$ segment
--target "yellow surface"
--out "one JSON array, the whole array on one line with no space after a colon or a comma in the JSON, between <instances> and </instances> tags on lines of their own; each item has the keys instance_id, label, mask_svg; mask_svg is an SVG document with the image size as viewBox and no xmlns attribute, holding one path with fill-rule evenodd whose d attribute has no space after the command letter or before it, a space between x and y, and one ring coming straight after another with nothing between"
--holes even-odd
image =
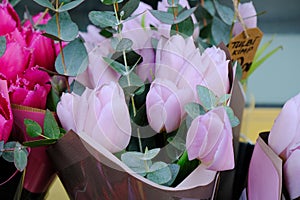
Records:
<instances>
[{"instance_id":1,"label":"yellow surface","mask_svg":"<svg viewBox=\"0 0 300 200\"><path fill-rule=\"evenodd\" d=\"M259 108L253 109L249 108L244 110L243 121L242 119L241 137L245 139L245 138L249 141L255 143L259 133L265 131L270 131L275 119L278 115L280 111L280 109L268 108ZM46 199L49 200L67 200L69 199L67 195L59 178L56 178L49 190L48 194Z\"/></svg>"}]
</instances>

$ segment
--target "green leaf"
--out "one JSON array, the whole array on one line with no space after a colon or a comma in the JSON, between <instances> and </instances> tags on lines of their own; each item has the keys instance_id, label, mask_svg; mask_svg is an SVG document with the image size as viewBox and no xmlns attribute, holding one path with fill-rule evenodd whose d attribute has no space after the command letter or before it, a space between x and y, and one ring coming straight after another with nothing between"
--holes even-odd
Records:
<instances>
[{"instance_id":1,"label":"green leaf","mask_svg":"<svg viewBox=\"0 0 300 200\"><path fill-rule=\"evenodd\" d=\"M77 36L79 31L78 26L72 21L70 15L67 13L69 12L63 12L59 14L58 22L59 20L60 33L58 33L58 28L55 16L50 19L45 28L46 33L44 35L51 38L55 40L70 41L74 40Z\"/></svg>"},{"instance_id":2,"label":"green leaf","mask_svg":"<svg viewBox=\"0 0 300 200\"><path fill-rule=\"evenodd\" d=\"M148 172L147 171L146 166L150 167L152 164L151 160L145 161L140 158L143 157L144 154L140 152L127 152L123 154L122 153L121 158L122 162L124 163L131 169L135 172L140 174L144 174Z\"/></svg>"},{"instance_id":3,"label":"green leaf","mask_svg":"<svg viewBox=\"0 0 300 200\"><path fill-rule=\"evenodd\" d=\"M193 13L197 8L198 7L196 7L186 10L184 10L178 14L177 18L175 19L174 20L174 15L172 13L156 10L149 10L152 15L156 18L163 23L171 25L173 24L177 24L183 21L192 15Z\"/></svg>"},{"instance_id":4,"label":"green leaf","mask_svg":"<svg viewBox=\"0 0 300 200\"><path fill-rule=\"evenodd\" d=\"M41 127L37 122L30 119L24 119L24 123L26 127L26 131L29 136L32 137L38 137L42 135L42 129Z\"/></svg>"},{"instance_id":5,"label":"green leaf","mask_svg":"<svg viewBox=\"0 0 300 200\"><path fill-rule=\"evenodd\" d=\"M121 42L120 40L116 47L116 51L121 52L125 51L130 50L133 44L132 40L131 40L127 38L122 38Z\"/></svg>"},{"instance_id":6,"label":"green leaf","mask_svg":"<svg viewBox=\"0 0 300 200\"><path fill-rule=\"evenodd\" d=\"M31 147L36 147L47 146L53 144L55 144L57 141L57 139L42 139L40 140L28 141L23 143L24 146Z\"/></svg>"},{"instance_id":7,"label":"green leaf","mask_svg":"<svg viewBox=\"0 0 300 200\"><path fill-rule=\"evenodd\" d=\"M123 13L122 18L122 20L126 19L131 16L132 13L138 8L140 1L141 0L130 0L121 8L119 13Z\"/></svg>"},{"instance_id":8,"label":"green leaf","mask_svg":"<svg viewBox=\"0 0 300 200\"><path fill-rule=\"evenodd\" d=\"M42 6L50 9L51 10L55 11L55 9L52 4L49 0L33 0L33 1Z\"/></svg>"},{"instance_id":9,"label":"green leaf","mask_svg":"<svg viewBox=\"0 0 300 200\"><path fill-rule=\"evenodd\" d=\"M52 113L48 110L46 110L46 112L44 120L44 135L49 138L52 139L58 139L60 135L60 130L58 124L55 119Z\"/></svg>"},{"instance_id":10,"label":"green leaf","mask_svg":"<svg viewBox=\"0 0 300 200\"><path fill-rule=\"evenodd\" d=\"M70 86L71 90L71 91L80 96L82 95L86 88L85 86L76 80L74 80L71 84Z\"/></svg>"},{"instance_id":11,"label":"green leaf","mask_svg":"<svg viewBox=\"0 0 300 200\"><path fill-rule=\"evenodd\" d=\"M220 17L222 21L228 25L230 25L231 26L234 20L234 11L229 7L221 4L216 0L214 0L214 3L216 10Z\"/></svg>"},{"instance_id":12,"label":"green leaf","mask_svg":"<svg viewBox=\"0 0 300 200\"><path fill-rule=\"evenodd\" d=\"M171 176L172 174L171 180L164 184L164 185L169 186L171 186L175 180L180 170L180 166L176 164L172 164L168 165L168 166L171 172Z\"/></svg>"},{"instance_id":13,"label":"green leaf","mask_svg":"<svg viewBox=\"0 0 300 200\"><path fill-rule=\"evenodd\" d=\"M55 64L56 71L60 74L66 75L69 76L76 76L80 74L85 71L88 65L88 55L85 47L81 39L77 38L69 43L67 46L63 48L64 59L65 63L65 68L62 62L62 57L61 52L56 59Z\"/></svg>"},{"instance_id":14,"label":"green leaf","mask_svg":"<svg viewBox=\"0 0 300 200\"><path fill-rule=\"evenodd\" d=\"M4 141L0 141L0 156L1 158L4 148Z\"/></svg>"},{"instance_id":15,"label":"green leaf","mask_svg":"<svg viewBox=\"0 0 300 200\"><path fill-rule=\"evenodd\" d=\"M226 104L229 99L231 98L231 94L225 94L221 96L218 100L218 105L220 104L223 105L221 104Z\"/></svg>"},{"instance_id":16,"label":"green leaf","mask_svg":"<svg viewBox=\"0 0 300 200\"><path fill-rule=\"evenodd\" d=\"M223 22L218 18L216 17L214 17L212 22L211 33L216 45L221 44L219 43L224 42L224 44L228 44L230 37L230 32L231 26L228 25Z\"/></svg>"},{"instance_id":17,"label":"green leaf","mask_svg":"<svg viewBox=\"0 0 300 200\"><path fill-rule=\"evenodd\" d=\"M239 120L235 115L232 109L230 109L232 108L228 106L224 106L224 107L226 111L232 127L238 126L240 122Z\"/></svg>"},{"instance_id":18,"label":"green leaf","mask_svg":"<svg viewBox=\"0 0 300 200\"><path fill-rule=\"evenodd\" d=\"M189 103L184 106L185 110L189 116L193 119L197 118L200 114L201 115L205 114L205 109L199 104L192 102L190 103Z\"/></svg>"},{"instance_id":19,"label":"green leaf","mask_svg":"<svg viewBox=\"0 0 300 200\"><path fill-rule=\"evenodd\" d=\"M194 32L194 25L193 21L191 17L188 17L188 18L181 22L177 24L173 24L171 27L171 35L174 35L178 33L184 37L185 38L192 36Z\"/></svg>"},{"instance_id":20,"label":"green leaf","mask_svg":"<svg viewBox=\"0 0 300 200\"><path fill-rule=\"evenodd\" d=\"M167 166L165 167L160 169L153 172L148 173L147 175L147 179L148 179L156 183L162 185L160 184L164 184L168 182L172 179L172 176L170 168Z\"/></svg>"},{"instance_id":21,"label":"green leaf","mask_svg":"<svg viewBox=\"0 0 300 200\"><path fill-rule=\"evenodd\" d=\"M46 107L50 110L54 112L56 111L56 109L57 105L60 100L60 98L58 94L56 93L54 88L52 86L51 89L47 97L47 101L46 105L47 105Z\"/></svg>"},{"instance_id":22,"label":"green leaf","mask_svg":"<svg viewBox=\"0 0 300 200\"><path fill-rule=\"evenodd\" d=\"M14 7L22 0L10 0L10 4Z\"/></svg>"},{"instance_id":23,"label":"green leaf","mask_svg":"<svg viewBox=\"0 0 300 200\"><path fill-rule=\"evenodd\" d=\"M96 26L98 26L102 29L108 27L114 27L118 25L118 22L114 14L114 12L108 11L91 11L89 14L89 18L92 23Z\"/></svg>"},{"instance_id":24,"label":"green leaf","mask_svg":"<svg viewBox=\"0 0 300 200\"><path fill-rule=\"evenodd\" d=\"M146 160L144 161L151 160L155 157L157 156L160 151L160 148L150 149L152 150L147 150L147 147L144 154L140 159L142 160Z\"/></svg>"},{"instance_id":25,"label":"green leaf","mask_svg":"<svg viewBox=\"0 0 300 200\"><path fill-rule=\"evenodd\" d=\"M143 58L138 54L134 51L129 51L125 53L126 61L127 65L130 69L128 70L134 70L131 68L133 68L139 64L143 61ZM115 52L111 57L111 59L124 65L125 65L124 59L124 55L123 52Z\"/></svg>"},{"instance_id":26,"label":"green leaf","mask_svg":"<svg viewBox=\"0 0 300 200\"><path fill-rule=\"evenodd\" d=\"M57 12L64 12L72 9L76 7L83 2L85 1L83 0L73 0L75 1L71 1L70 3L65 4L59 8Z\"/></svg>"},{"instance_id":27,"label":"green leaf","mask_svg":"<svg viewBox=\"0 0 300 200\"><path fill-rule=\"evenodd\" d=\"M144 86L144 84L143 82L137 74L132 71L128 76L123 76L119 79L119 83L120 85L126 93L127 94L134 94L134 92L138 90L140 87ZM129 79L129 83L128 81Z\"/></svg>"},{"instance_id":28,"label":"green leaf","mask_svg":"<svg viewBox=\"0 0 300 200\"><path fill-rule=\"evenodd\" d=\"M4 144L4 151L2 155L3 159L4 159L9 162L14 162L14 150L16 146L17 142L13 141L12 142L8 142Z\"/></svg>"},{"instance_id":29,"label":"green leaf","mask_svg":"<svg viewBox=\"0 0 300 200\"><path fill-rule=\"evenodd\" d=\"M25 168L27 164L27 158L28 154L26 150L22 148L21 144L17 143L14 151L14 162L15 166L19 171L23 171Z\"/></svg>"},{"instance_id":30,"label":"green leaf","mask_svg":"<svg viewBox=\"0 0 300 200\"><path fill-rule=\"evenodd\" d=\"M153 163L149 170L149 173L154 172L163 168L168 167L168 164L167 164L163 162L160 161Z\"/></svg>"},{"instance_id":31,"label":"green leaf","mask_svg":"<svg viewBox=\"0 0 300 200\"><path fill-rule=\"evenodd\" d=\"M113 5L115 3L120 3L124 1L122 0L101 0L102 3L106 5Z\"/></svg>"},{"instance_id":32,"label":"green leaf","mask_svg":"<svg viewBox=\"0 0 300 200\"><path fill-rule=\"evenodd\" d=\"M217 97L216 96L212 91L205 87L200 85L198 85L197 88L198 97L203 106L207 111L213 109L216 105L217 101Z\"/></svg>"},{"instance_id":33,"label":"green leaf","mask_svg":"<svg viewBox=\"0 0 300 200\"><path fill-rule=\"evenodd\" d=\"M118 73L124 76L125 75L127 74L126 67L122 64L116 61L106 57L103 57L103 60L114 70Z\"/></svg>"},{"instance_id":34,"label":"green leaf","mask_svg":"<svg viewBox=\"0 0 300 200\"><path fill-rule=\"evenodd\" d=\"M168 4L171 6L175 6L179 4L179 0L167 0Z\"/></svg>"},{"instance_id":35,"label":"green leaf","mask_svg":"<svg viewBox=\"0 0 300 200\"><path fill-rule=\"evenodd\" d=\"M4 52L5 54L6 48L6 37L4 36L0 36L0 57L3 56Z\"/></svg>"}]
</instances>

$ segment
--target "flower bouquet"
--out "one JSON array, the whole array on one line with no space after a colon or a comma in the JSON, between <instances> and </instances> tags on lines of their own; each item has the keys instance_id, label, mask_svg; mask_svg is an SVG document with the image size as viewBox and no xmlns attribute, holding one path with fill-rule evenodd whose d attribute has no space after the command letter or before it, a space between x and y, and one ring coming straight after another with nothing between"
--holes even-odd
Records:
<instances>
[{"instance_id":1,"label":"flower bouquet","mask_svg":"<svg viewBox=\"0 0 300 200\"><path fill-rule=\"evenodd\" d=\"M56 0L52 2L45 0L33 0L38 4L45 8L45 12L32 16L27 11L22 24L9 1L3 0L0 9L0 15L4 19L0 33L1 117L1 153L4 159L14 163L18 170L23 171L26 167L23 186L28 192L44 195L54 175L53 163L68 193L71 198L137 199L170 197L206 199L213 198L217 190L219 172L234 169L234 151L232 127L238 126L241 118L244 102L239 85L239 79L247 77L247 74L242 76L242 66L247 73L262 35L260 31L255 28L256 24L247 23L257 14L250 15L248 20L243 20L236 0L233 9L216 1L189 2L182 0L165 0L158 3L157 10L138 0L102 0L100 5L110 6L111 11L91 11L88 16L93 25L89 25L86 32L79 32L77 25L72 20L68 12L85 1ZM235 129L234 140L238 141L239 130ZM230 61L239 54L240 63ZM51 145L48 150L52 164L45 152L47 145ZM244 49L245 43L252 48ZM235 24L235 17L241 22Z\"/></svg>"}]
</instances>

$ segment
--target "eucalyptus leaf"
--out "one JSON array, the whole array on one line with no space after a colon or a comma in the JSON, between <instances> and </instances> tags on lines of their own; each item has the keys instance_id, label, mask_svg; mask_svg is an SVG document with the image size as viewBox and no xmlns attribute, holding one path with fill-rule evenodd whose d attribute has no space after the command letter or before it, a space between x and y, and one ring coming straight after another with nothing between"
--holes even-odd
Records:
<instances>
[{"instance_id":1,"label":"eucalyptus leaf","mask_svg":"<svg viewBox=\"0 0 300 200\"><path fill-rule=\"evenodd\" d=\"M184 9L180 12L176 18L175 22L174 23L176 24L181 22L185 20L193 14L197 8L198 7L194 7L189 9Z\"/></svg>"},{"instance_id":2,"label":"eucalyptus leaf","mask_svg":"<svg viewBox=\"0 0 300 200\"><path fill-rule=\"evenodd\" d=\"M140 1L141 0L130 0L120 9L120 13L123 12L122 20L126 19L131 16L132 13L138 8Z\"/></svg>"},{"instance_id":3,"label":"eucalyptus leaf","mask_svg":"<svg viewBox=\"0 0 300 200\"><path fill-rule=\"evenodd\" d=\"M127 152L123 154L122 153L121 158L122 162L124 163L131 169L135 172L140 174L147 173L149 169L147 169L147 167L150 168L152 164L153 163L149 160L145 161L140 158L143 157L143 153L139 152Z\"/></svg>"},{"instance_id":4,"label":"eucalyptus leaf","mask_svg":"<svg viewBox=\"0 0 300 200\"><path fill-rule=\"evenodd\" d=\"M174 19L174 15L171 13L163 11L157 10L149 10L152 15L157 19L163 23L168 24L170 25L175 24Z\"/></svg>"},{"instance_id":5,"label":"eucalyptus leaf","mask_svg":"<svg viewBox=\"0 0 300 200\"><path fill-rule=\"evenodd\" d=\"M170 169L167 165L166 167L160 169L153 172L148 173L147 175L147 179L148 179L156 183L162 185L160 184L165 184L169 182L172 178L172 174Z\"/></svg>"},{"instance_id":6,"label":"eucalyptus leaf","mask_svg":"<svg viewBox=\"0 0 300 200\"><path fill-rule=\"evenodd\" d=\"M231 98L231 94L225 94L221 96L218 100L218 104L226 104L229 99Z\"/></svg>"},{"instance_id":7,"label":"eucalyptus leaf","mask_svg":"<svg viewBox=\"0 0 300 200\"><path fill-rule=\"evenodd\" d=\"M151 160L157 156L160 151L160 148L156 148L154 149L153 149L145 151L144 155L139 159L144 160L146 160L144 161Z\"/></svg>"},{"instance_id":8,"label":"eucalyptus leaf","mask_svg":"<svg viewBox=\"0 0 300 200\"><path fill-rule=\"evenodd\" d=\"M22 0L11 0L10 3L13 7L14 7Z\"/></svg>"},{"instance_id":9,"label":"eucalyptus leaf","mask_svg":"<svg viewBox=\"0 0 300 200\"><path fill-rule=\"evenodd\" d=\"M154 163L153 163L151 167L150 168L149 173L154 172L163 168L168 167L168 164L164 163L166 162L159 161Z\"/></svg>"},{"instance_id":10,"label":"eucalyptus leaf","mask_svg":"<svg viewBox=\"0 0 300 200\"><path fill-rule=\"evenodd\" d=\"M175 6L179 4L179 0L167 0L168 4L171 6Z\"/></svg>"},{"instance_id":11,"label":"eucalyptus leaf","mask_svg":"<svg viewBox=\"0 0 300 200\"><path fill-rule=\"evenodd\" d=\"M27 158L28 154L25 148L24 150L21 145L18 143L17 142L14 152L14 162L15 166L19 171L23 171L27 165Z\"/></svg>"},{"instance_id":12,"label":"eucalyptus leaf","mask_svg":"<svg viewBox=\"0 0 300 200\"><path fill-rule=\"evenodd\" d=\"M226 111L232 127L238 126L240 122L239 120L235 115L231 107L227 106L224 106L224 107Z\"/></svg>"},{"instance_id":13,"label":"eucalyptus leaf","mask_svg":"<svg viewBox=\"0 0 300 200\"><path fill-rule=\"evenodd\" d=\"M210 90L206 87L199 85L198 84L197 89L198 97L203 106L207 111L212 109L216 106L217 100L217 98L215 94Z\"/></svg>"},{"instance_id":14,"label":"eucalyptus leaf","mask_svg":"<svg viewBox=\"0 0 300 200\"><path fill-rule=\"evenodd\" d=\"M214 17L213 21L212 22L211 33L216 46L222 42L225 44L228 44L230 37L230 32L231 26L230 26L226 24L217 17Z\"/></svg>"},{"instance_id":15,"label":"eucalyptus leaf","mask_svg":"<svg viewBox=\"0 0 300 200\"><path fill-rule=\"evenodd\" d=\"M124 65L125 65L125 61L124 58L126 58L126 63L129 68L130 71L134 69L131 68L133 68L142 62L143 60L142 56L138 54L134 51L125 51L125 57L123 52L115 52L111 57L111 59Z\"/></svg>"},{"instance_id":16,"label":"eucalyptus leaf","mask_svg":"<svg viewBox=\"0 0 300 200\"><path fill-rule=\"evenodd\" d=\"M39 147L51 145L56 143L57 141L57 139L40 139L42 140L38 140L28 141L24 142L23 145L29 147Z\"/></svg>"},{"instance_id":17,"label":"eucalyptus leaf","mask_svg":"<svg viewBox=\"0 0 300 200\"><path fill-rule=\"evenodd\" d=\"M72 1L68 3L61 6L57 11L58 12L62 12L70 10L76 7L82 3L83 2L85 1L83 0L75 0L73 1Z\"/></svg>"},{"instance_id":18,"label":"eucalyptus leaf","mask_svg":"<svg viewBox=\"0 0 300 200\"><path fill-rule=\"evenodd\" d=\"M172 175L171 180L164 184L164 185L169 186L171 186L175 180L180 170L180 166L176 164L171 164L168 166L170 170Z\"/></svg>"},{"instance_id":19,"label":"eucalyptus leaf","mask_svg":"<svg viewBox=\"0 0 300 200\"><path fill-rule=\"evenodd\" d=\"M24 119L24 123L26 128L26 133L31 137L38 137L42 135L42 128L37 122L30 119Z\"/></svg>"},{"instance_id":20,"label":"eucalyptus leaf","mask_svg":"<svg viewBox=\"0 0 300 200\"><path fill-rule=\"evenodd\" d=\"M230 25L231 26L234 20L234 11L229 7L225 5L220 4L218 1L219 0L215 0L213 1L217 12L219 15L222 21L228 25Z\"/></svg>"},{"instance_id":21,"label":"eucalyptus leaf","mask_svg":"<svg viewBox=\"0 0 300 200\"><path fill-rule=\"evenodd\" d=\"M13 141L9 142L8 142L4 144L4 151L2 155L3 159L4 159L9 162L14 162L14 150L16 146L17 142Z\"/></svg>"},{"instance_id":22,"label":"eucalyptus leaf","mask_svg":"<svg viewBox=\"0 0 300 200\"><path fill-rule=\"evenodd\" d=\"M4 140L0 141L0 156L1 158L4 148L4 141L2 141Z\"/></svg>"},{"instance_id":23,"label":"eucalyptus leaf","mask_svg":"<svg viewBox=\"0 0 300 200\"><path fill-rule=\"evenodd\" d=\"M88 65L88 55L85 47L82 40L80 38L76 38L76 39L72 41L65 47L63 49L64 58L65 66L63 65L61 52L56 59L55 64L56 71L60 74L66 75L69 76L76 76L80 74L85 71Z\"/></svg>"},{"instance_id":24,"label":"eucalyptus leaf","mask_svg":"<svg viewBox=\"0 0 300 200\"><path fill-rule=\"evenodd\" d=\"M71 90L71 91L80 96L82 95L86 88L85 86L78 81L76 80L74 80L71 84L70 86Z\"/></svg>"},{"instance_id":25,"label":"eucalyptus leaf","mask_svg":"<svg viewBox=\"0 0 300 200\"><path fill-rule=\"evenodd\" d=\"M193 119L197 118L200 114L201 115L205 114L205 109L201 105L194 102L190 102L192 103L189 103L184 106L185 110L189 116Z\"/></svg>"},{"instance_id":26,"label":"eucalyptus leaf","mask_svg":"<svg viewBox=\"0 0 300 200\"><path fill-rule=\"evenodd\" d=\"M41 6L48 8L51 10L55 11L55 9L52 4L49 0L32 0Z\"/></svg>"},{"instance_id":27,"label":"eucalyptus leaf","mask_svg":"<svg viewBox=\"0 0 300 200\"><path fill-rule=\"evenodd\" d=\"M0 36L0 57L3 56L4 52L5 54L6 48L6 37L4 36Z\"/></svg>"},{"instance_id":28,"label":"eucalyptus leaf","mask_svg":"<svg viewBox=\"0 0 300 200\"><path fill-rule=\"evenodd\" d=\"M110 11L91 11L88 16L89 16L90 21L96 26L98 26L102 29L108 27L114 27L118 25L118 22L115 16L114 12Z\"/></svg>"},{"instance_id":29,"label":"eucalyptus leaf","mask_svg":"<svg viewBox=\"0 0 300 200\"><path fill-rule=\"evenodd\" d=\"M122 64L114 60L107 57L103 57L103 60L114 70L118 73L122 75L126 75L127 73L126 67Z\"/></svg>"},{"instance_id":30,"label":"eucalyptus leaf","mask_svg":"<svg viewBox=\"0 0 300 200\"><path fill-rule=\"evenodd\" d=\"M124 1L122 0L101 0L102 3L106 5L112 5L116 3L120 3Z\"/></svg>"},{"instance_id":31,"label":"eucalyptus leaf","mask_svg":"<svg viewBox=\"0 0 300 200\"><path fill-rule=\"evenodd\" d=\"M44 135L49 138L52 139L58 139L60 135L60 130L58 124L55 119L52 113L48 110L46 110L46 112L44 120Z\"/></svg>"},{"instance_id":32,"label":"eucalyptus leaf","mask_svg":"<svg viewBox=\"0 0 300 200\"><path fill-rule=\"evenodd\" d=\"M140 87L144 86L144 84L142 80L141 80L139 76L132 71L133 72L130 72L128 76L123 76L119 79L119 83L120 85L127 94L134 94Z\"/></svg>"},{"instance_id":33,"label":"eucalyptus leaf","mask_svg":"<svg viewBox=\"0 0 300 200\"><path fill-rule=\"evenodd\" d=\"M56 16L54 16L50 19L45 28L46 33L44 35L53 39L56 40L66 41L70 41L74 40L77 36L79 31L78 26L72 21L70 15L67 13L69 12L61 12L63 13L59 13L58 22L59 20L59 29L58 28Z\"/></svg>"},{"instance_id":34,"label":"eucalyptus leaf","mask_svg":"<svg viewBox=\"0 0 300 200\"><path fill-rule=\"evenodd\" d=\"M185 38L192 36L194 32L194 25L193 21L191 17L188 17L188 18L181 22L177 24L173 24L171 27L171 35L179 34L183 36Z\"/></svg>"},{"instance_id":35,"label":"eucalyptus leaf","mask_svg":"<svg viewBox=\"0 0 300 200\"><path fill-rule=\"evenodd\" d=\"M121 52L130 50L133 44L132 40L131 40L127 38L122 38L121 42L120 40L116 47L116 51L117 51Z\"/></svg>"}]
</instances>

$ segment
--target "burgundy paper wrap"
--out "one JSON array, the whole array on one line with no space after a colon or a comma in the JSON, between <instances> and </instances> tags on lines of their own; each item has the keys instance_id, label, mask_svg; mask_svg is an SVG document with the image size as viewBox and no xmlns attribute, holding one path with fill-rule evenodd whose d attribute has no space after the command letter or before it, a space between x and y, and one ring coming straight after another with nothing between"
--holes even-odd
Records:
<instances>
[{"instance_id":1,"label":"burgundy paper wrap","mask_svg":"<svg viewBox=\"0 0 300 200\"><path fill-rule=\"evenodd\" d=\"M37 147L35 148L31 148L29 153L24 182L22 187L30 192L35 193L45 193L53 180L55 176L55 170L46 152L46 147ZM36 109L29 107L13 105L13 111L15 131L18 138L24 141L32 140L32 138L27 135L26 130L24 123L24 119L28 118L37 122L43 127L45 112L45 110Z\"/></svg>"},{"instance_id":2,"label":"burgundy paper wrap","mask_svg":"<svg viewBox=\"0 0 300 200\"><path fill-rule=\"evenodd\" d=\"M126 169L125 165L114 156L101 147L96 150L94 144L91 146L87 143L94 143L91 141L87 141L78 136L75 132L70 131L61 139L55 144L51 146L47 150L55 166L58 171L58 175L71 199L90 199L113 200L126 199L135 200L153 199L157 200L162 199L213 199L218 177L218 173L206 170L200 166L195 170L191 176L184 180L180 187L172 188L158 185L134 173L130 173L131 170ZM204 182L201 184L194 184L197 182ZM204 181L199 181L201 179Z\"/></svg>"}]
</instances>

